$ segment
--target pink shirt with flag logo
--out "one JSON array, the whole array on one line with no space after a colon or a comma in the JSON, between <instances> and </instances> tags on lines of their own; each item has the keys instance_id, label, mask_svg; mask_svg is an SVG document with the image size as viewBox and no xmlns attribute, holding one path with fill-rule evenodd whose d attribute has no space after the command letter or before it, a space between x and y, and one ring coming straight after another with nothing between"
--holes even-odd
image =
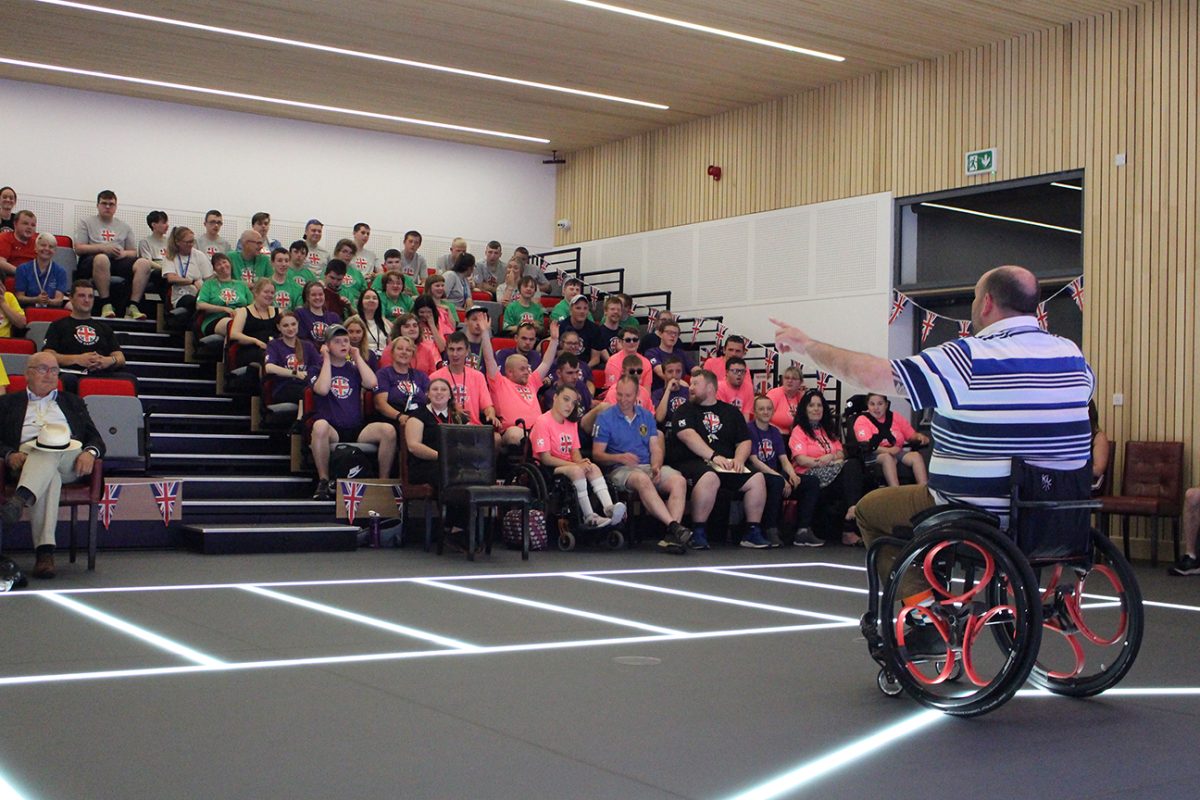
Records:
<instances>
[{"instance_id":1,"label":"pink shirt with flag logo","mask_svg":"<svg viewBox=\"0 0 1200 800\"><path fill-rule=\"evenodd\" d=\"M542 414L534 386L518 384L503 374L488 379L496 412L506 430L514 425L522 419L526 428L530 428Z\"/></svg>"},{"instance_id":2,"label":"pink shirt with flag logo","mask_svg":"<svg viewBox=\"0 0 1200 800\"><path fill-rule=\"evenodd\" d=\"M443 367L430 374L430 381L440 378L446 380L452 388L458 408L467 414L471 424L482 424L482 410L495 405L483 373L466 367L462 375L453 375L447 367Z\"/></svg>"},{"instance_id":3,"label":"pink shirt with flag logo","mask_svg":"<svg viewBox=\"0 0 1200 800\"><path fill-rule=\"evenodd\" d=\"M531 434L532 451L535 457L548 452L553 456L568 461L572 461L572 451L579 448L578 426L575 422L567 421L560 423L555 420L552 413L548 411L541 415L533 427Z\"/></svg>"}]
</instances>

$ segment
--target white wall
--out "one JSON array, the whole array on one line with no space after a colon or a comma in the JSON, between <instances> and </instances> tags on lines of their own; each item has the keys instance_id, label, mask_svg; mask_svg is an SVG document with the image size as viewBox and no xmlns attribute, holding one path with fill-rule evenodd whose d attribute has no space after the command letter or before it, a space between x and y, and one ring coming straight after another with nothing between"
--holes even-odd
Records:
<instances>
[{"instance_id":1,"label":"white wall","mask_svg":"<svg viewBox=\"0 0 1200 800\"><path fill-rule=\"evenodd\" d=\"M884 357L889 357L888 315L892 272L892 195L883 193L831 202L791 208L583 243L581 256L584 270L626 267L626 287L631 293L671 289L673 310L686 317L723 315L728 329L758 342L771 343L774 329L768 318L774 317L796 324L818 339ZM846 385L849 394L858 388Z\"/></svg>"},{"instance_id":2,"label":"white wall","mask_svg":"<svg viewBox=\"0 0 1200 800\"><path fill-rule=\"evenodd\" d=\"M0 185L12 184L20 195L85 200L94 206L96 192L107 187L117 192L122 207L201 212L215 206L225 212L227 238L237 238L229 219L246 220L256 211L268 210L277 222L320 218L327 224L326 242L333 244L328 228L347 229L361 219L378 231L420 230L426 234L426 256L441 254L440 242L456 235L465 236L479 256L488 238L542 249L554 236L554 169L532 154L461 144L0 79L0 106L20 117L20 124L7 124L6 155L0 167ZM143 217L119 213L140 236L145 230ZM382 242L372 244L381 253Z\"/></svg>"}]
</instances>

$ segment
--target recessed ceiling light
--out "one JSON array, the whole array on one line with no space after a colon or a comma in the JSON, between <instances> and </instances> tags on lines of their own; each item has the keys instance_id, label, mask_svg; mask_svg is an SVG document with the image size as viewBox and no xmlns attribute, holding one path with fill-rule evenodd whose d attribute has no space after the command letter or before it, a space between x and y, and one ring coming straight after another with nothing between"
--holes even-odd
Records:
<instances>
[{"instance_id":1,"label":"recessed ceiling light","mask_svg":"<svg viewBox=\"0 0 1200 800\"><path fill-rule=\"evenodd\" d=\"M696 31L796 53L837 62L843 62L845 58L837 55L783 43L709 26L599 2L595 0L563 0L569 3L611 12Z\"/></svg>"},{"instance_id":2,"label":"recessed ceiling light","mask_svg":"<svg viewBox=\"0 0 1200 800\"><path fill-rule=\"evenodd\" d=\"M670 109L667 105L558 85L520 79L489 73L452 67L345 48L326 45L165 17L64 0L33 0L44 4L123 17L275 44L318 51L336 55L382 62L509 84L661 110Z\"/></svg>"},{"instance_id":3,"label":"recessed ceiling light","mask_svg":"<svg viewBox=\"0 0 1200 800\"><path fill-rule=\"evenodd\" d=\"M1066 189L1078 191L1083 191L1083 187L1076 185L1059 182L1053 182L1049 185L1061 188Z\"/></svg>"},{"instance_id":4,"label":"recessed ceiling light","mask_svg":"<svg viewBox=\"0 0 1200 800\"><path fill-rule=\"evenodd\" d=\"M1082 230L1029 220L994 214L968 209L934 203L922 202L921 206L956 212L976 216L1061 231L1076 234L1081 234Z\"/></svg>"},{"instance_id":5,"label":"recessed ceiling light","mask_svg":"<svg viewBox=\"0 0 1200 800\"><path fill-rule=\"evenodd\" d=\"M0 57L0 63L20 67L115 81L209 95L248 100L262 103L355 116L407 124L545 144L550 143L549 139L518 134L367 111L285 99L170 82L114 74Z\"/></svg>"}]
</instances>

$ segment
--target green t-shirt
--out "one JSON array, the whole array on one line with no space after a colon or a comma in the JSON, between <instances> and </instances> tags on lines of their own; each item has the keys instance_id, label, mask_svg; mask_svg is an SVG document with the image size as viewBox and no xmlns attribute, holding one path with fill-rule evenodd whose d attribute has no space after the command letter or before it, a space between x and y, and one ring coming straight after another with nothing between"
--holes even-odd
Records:
<instances>
[{"instance_id":1,"label":"green t-shirt","mask_svg":"<svg viewBox=\"0 0 1200 800\"><path fill-rule=\"evenodd\" d=\"M355 269L349 268L339 290L339 294L351 308L356 307L358 299L367 287L367 282L362 273Z\"/></svg>"},{"instance_id":2,"label":"green t-shirt","mask_svg":"<svg viewBox=\"0 0 1200 800\"><path fill-rule=\"evenodd\" d=\"M417 293L415 282L412 277L406 274L402 273L404 285L403 292L411 297L415 297ZM376 290L381 296L384 294L384 278L386 274L381 272L374 279L372 283L372 288Z\"/></svg>"},{"instance_id":3,"label":"green t-shirt","mask_svg":"<svg viewBox=\"0 0 1200 800\"><path fill-rule=\"evenodd\" d=\"M241 280L234 278L228 281L221 281L214 276L204 281L197 298L197 302L234 309L248 305L253 301L248 287ZM205 315L201 325L207 325L213 320L223 315L213 312Z\"/></svg>"},{"instance_id":4,"label":"green t-shirt","mask_svg":"<svg viewBox=\"0 0 1200 800\"><path fill-rule=\"evenodd\" d=\"M232 276L241 279L247 286L251 285L259 278L272 276L273 272L269 257L259 253L252 261L248 262L244 259L240 251L232 251L227 253L232 265Z\"/></svg>"},{"instance_id":5,"label":"green t-shirt","mask_svg":"<svg viewBox=\"0 0 1200 800\"><path fill-rule=\"evenodd\" d=\"M302 287L298 286L288 276L281 285L272 281L275 291L275 306L282 311L286 311L298 309L302 304Z\"/></svg>"},{"instance_id":6,"label":"green t-shirt","mask_svg":"<svg viewBox=\"0 0 1200 800\"><path fill-rule=\"evenodd\" d=\"M520 300L515 300L505 307L502 326L506 329L514 328L525 322L531 322L541 328L545 314L545 308L538 302L532 302L528 305L523 305Z\"/></svg>"},{"instance_id":7,"label":"green t-shirt","mask_svg":"<svg viewBox=\"0 0 1200 800\"><path fill-rule=\"evenodd\" d=\"M289 269L286 279L294 285L302 292L307 283L313 279L312 273L307 268Z\"/></svg>"},{"instance_id":8,"label":"green t-shirt","mask_svg":"<svg viewBox=\"0 0 1200 800\"><path fill-rule=\"evenodd\" d=\"M550 317L552 321L560 321L570 316L570 309L567 298L564 298L553 307L550 313ZM587 316L587 320L593 322L595 321L590 311Z\"/></svg>"},{"instance_id":9,"label":"green t-shirt","mask_svg":"<svg viewBox=\"0 0 1200 800\"><path fill-rule=\"evenodd\" d=\"M385 320L389 325L403 314L411 312L415 302L413 298L406 294L399 295L396 301L392 301L390 297L381 291L380 292L381 311Z\"/></svg>"},{"instance_id":10,"label":"green t-shirt","mask_svg":"<svg viewBox=\"0 0 1200 800\"><path fill-rule=\"evenodd\" d=\"M619 327L625 329L629 329L640 332L641 327L637 320L632 316L631 316L620 323Z\"/></svg>"}]
</instances>

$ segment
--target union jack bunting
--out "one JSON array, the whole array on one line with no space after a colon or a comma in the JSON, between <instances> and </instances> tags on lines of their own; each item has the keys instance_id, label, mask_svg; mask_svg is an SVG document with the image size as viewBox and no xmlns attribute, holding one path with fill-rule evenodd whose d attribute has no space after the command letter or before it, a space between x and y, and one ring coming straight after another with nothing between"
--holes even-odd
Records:
<instances>
[{"instance_id":1,"label":"union jack bunting","mask_svg":"<svg viewBox=\"0 0 1200 800\"><path fill-rule=\"evenodd\" d=\"M599 292L597 287L591 286L589 295L591 303L594 304L596 303L599 297Z\"/></svg>"},{"instance_id":2,"label":"union jack bunting","mask_svg":"<svg viewBox=\"0 0 1200 800\"><path fill-rule=\"evenodd\" d=\"M702 360L706 360L710 358L715 357L716 353L716 347L705 347L702 353Z\"/></svg>"},{"instance_id":3,"label":"union jack bunting","mask_svg":"<svg viewBox=\"0 0 1200 800\"><path fill-rule=\"evenodd\" d=\"M403 512L403 506L405 501L402 484L394 484L392 487L392 492L398 511Z\"/></svg>"},{"instance_id":4,"label":"union jack bunting","mask_svg":"<svg viewBox=\"0 0 1200 800\"><path fill-rule=\"evenodd\" d=\"M926 310L921 325L922 330L921 337L922 344L925 343L936 322L938 315L933 312Z\"/></svg>"},{"instance_id":5,"label":"union jack bunting","mask_svg":"<svg viewBox=\"0 0 1200 800\"><path fill-rule=\"evenodd\" d=\"M647 314L648 322L652 327L656 324L659 317L659 310L655 307L648 307Z\"/></svg>"},{"instance_id":6,"label":"union jack bunting","mask_svg":"<svg viewBox=\"0 0 1200 800\"><path fill-rule=\"evenodd\" d=\"M343 502L347 512L347 518L349 523L353 524L358 509L364 499L366 488L366 484L360 482L350 481L339 481L339 485L343 496Z\"/></svg>"},{"instance_id":7,"label":"union jack bunting","mask_svg":"<svg viewBox=\"0 0 1200 800\"><path fill-rule=\"evenodd\" d=\"M100 520L107 531L115 515L115 512L123 486L122 484L106 484L103 498L98 502Z\"/></svg>"},{"instance_id":8,"label":"union jack bunting","mask_svg":"<svg viewBox=\"0 0 1200 800\"><path fill-rule=\"evenodd\" d=\"M972 323L968 320L957 320L959 329L958 334L958 338L968 338L971 334L970 328Z\"/></svg>"},{"instance_id":9,"label":"union jack bunting","mask_svg":"<svg viewBox=\"0 0 1200 800\"><path fill-rule=\"evenodd\" d=\"M719 348L724 340L728 332L728 328L722 323L718 322L716 332L716 343Z\"/></svg>"},{"instance_id":10,"label":"union jack bunting","mask_svg":"<svg viewBox=\"0 0 1200 800\"><path fill-rule=\"evenodd\" d=\"M703 317L698 317L693 320L692 327L691 344L695 345L698 336L705 320Z\"/></svg>"},{"instance_id":11,"label":"union jack bunting","mask_svg":"<svg viewBox=\"0 0 1200 800\"><path fill-rule=\"evenodd\" d=\"M159 481L151 483L151 488L165 526L169 524L174 512L175 506L179 499L180 481Z\"/></svg>"},{"instance_id":12,"label":"union jack bunting","mask_svg":"<svg viewBox=\"0 0 1200 800\"><path fill-rule=\"evenodd\" d=\"M790 359L790 366L796 367L800 371L802 375L804 371L804 364L794 359Z\"/></svg>"},{"instance_id":13,"label":"union jack bunting","mask_svg":"<svg viewBox=\"0 0 1200 800\"><path fill-rule=\"evenodd\" d=\"M890 325L896 321L903 311L909 300L907 296L901 292L894 290L890 313L888 323Z\"/></svg>"},{"instance_id":14,"label":"union jack bunting","mask_svg":"<svg viewBox=\"0 0 1200 800\"><path fill-rule=\"evenodd\" d=\"M770 382L765 379L759 381L758 386L758 394L764 395L769 391L770 387Z\"/></svg>"},{"instance_id":15,"label":"union jack bunting","mask_svg":"<svg viewBox=\"0 0 1200 800\"><path fill-rule=\"evenodd\" d=\"M1067 289L1078 308L1082 311L1084 307L1083 294L1083 275L1070 282Z\"/></svg>"},{"instance_id":16,"label":"union jack bunting","mask_svg":"<svg viewBox=\"0 0 1200 800\"><path fill-rule=\"evenodd\" d=\"M541 272L544 273L548 272L550 268L550 264L546 258L539 256L538 259L538 265Z\"/></svg>"},{"instance_id":17,"label":"union jack bunting","mask_svg":"<svg viewBox=\"0 0 1200 800\"><path fill-rule=\"evenodd\" d=\"M824 392L831 376L829 373L818 370L817 373L817 388L819 392Z\"/></svg>"},{"instance_id":18,"label":"union jack bunting","mask_svg":"<svg viewBox=\"0 0 1200 800\"><path fill-rule=\"evenodd\" d=\"M774 348L770 347L764 347L764 363L766 372L772 375L776 362L776 352Z\"/></svg>"},{"instance_id":19,"label":"union jack bunting","mask_svg":"<svg viewBox=\"0 0 1200 800\"><path fill-rule=\"evenodd\" d=\"M1048 330L1048 313L1044 302L1037 305L1037 321L1039 326L1043 331Z\"/></svg>"}]
</instances>

